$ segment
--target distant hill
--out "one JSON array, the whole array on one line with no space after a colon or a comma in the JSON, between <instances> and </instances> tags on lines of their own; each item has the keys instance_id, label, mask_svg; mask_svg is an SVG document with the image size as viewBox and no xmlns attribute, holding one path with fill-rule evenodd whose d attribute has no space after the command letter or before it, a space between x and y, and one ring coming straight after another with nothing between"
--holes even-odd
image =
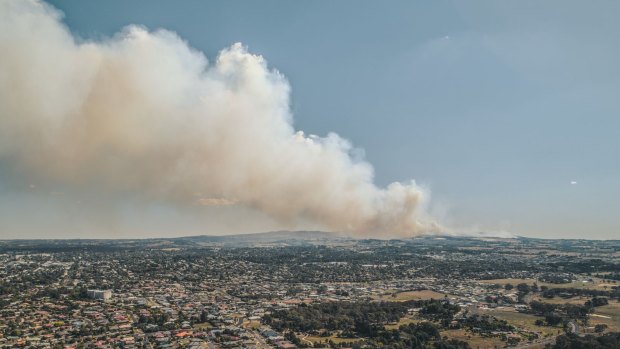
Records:
<instances>
[{"instance_id":1,"label":"distant hill","mask_svg":"<svg viewBox=\"0 0 620 349\"><path fill-rule=\"evenodd\" d=\"M204 235L200 236L193 236L177 238L172 240L188 241L201 246L250 246L273 245L287 246L294 245L308 245L331 244L341 242L350 241L354 239L345 235L333 233L318 231L277 231L270 232L247 234L241 234L221 236Z\"/></svg>"},{"instance_id":2,"label":"distant hill","mask_svg":"<svg viewBox=\"0 0 620 349\"><path fill-rule=\"evenodd\" d=\"M277 231L273 232L219 236L210 235L192 236L173 238L118 239L24 239L0 240L0 253L4 251L60 251L93 250L105 251L110 250L135 249L168 249L214 247L251 247L284 246L325 245L335 245L350 244L357 240L346 235L317 231Z\"/></svg>"},{"instance_id":3,"label":"distant hill","mask_svg":"<svg viewBox=\"0 0 620 349\"><path fill-rule=\"evenodd\" d=\"M474 236L452 235L430 235L396 239L368 238L354 237L342 234L318 231L276 231L272 232L218 236L212 235L191 236L172 238L120 239L46 239L0 240L0 253L9 252L51 252L74 251L105 251L147 249L170 250L212 248L259 247L314 246L350 246L355 245L364 246L417 244L428 246L437 246L441 248L471 248L487 244L513 248L517 246L524 247L545 243L567 249L577 249L586 246L612 252L618 250L620 240L609 240L605 241L591 240L566 240L538 239L522 237L492 237L488 234L474 234Z\"/></svg>"}]
</instances>

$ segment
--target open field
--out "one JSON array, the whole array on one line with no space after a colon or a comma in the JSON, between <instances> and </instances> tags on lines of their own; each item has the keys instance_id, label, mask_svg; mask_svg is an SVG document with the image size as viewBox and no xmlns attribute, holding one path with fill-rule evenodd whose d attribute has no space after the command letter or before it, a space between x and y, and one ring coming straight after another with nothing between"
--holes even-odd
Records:
<instances>
[{"instance_id":1,"label":"open field","mask_svg":"<svg viewBox=\"0 0 620 349\"><path fill-rule=\"evenodd\" d=\"M335 335L329 336L330 337L312 336L304 336L300 334L298 334L299 338L303 341L309 341L313 343L324 343L327 339L327 341L331 340L335 343L350 342L356 342L361 340L363 339L357 338L340 338Z\"/></svg>"},{"instance_id":2,"label":"open field","mask_svg":"<svg viewBox=\"0 0 620 349\"><path fill-rule=\"evenodd\" d=\"M460 340L465 341L470 344L470 347L476 349L486 349L503 348L505 344L500 338L494 337L481 337L481 336L469 333L462 329L455 329L451 330L441 331L441 337L445 336L451 339L456 339Z\"/></svg>"},{"instance_id":3,"label":"open field","mask_svg":"<svg viewBox=\"0 0 620 349\"><path fill-rule=\"evenodd\" d=\"M608 327L608 331L620 331L620 303L616 301L611 301L608 305L595 308L594 315L601 315L599 316L590 316L589 321L591 325L602 324L606 324Z\"/></svg>"},{"instance_id":4,"label":"open field","mask_svg":"<svg viewBox=\"0 0 620 349\"><path fill-rule=\"evenodd\" d=\"M566 304L566 303L578 305L582 305L588 300L592 298L590 297L580 296L569 298L556 297L552 298L547 298L541 297L535 296L537 297L532 297L532 301L534 300L545 303L556 304Z\"/></svg>"},{"instance_id":5,"label":"open field","mask_svg":"<svg viewBox=\"0 0 620 349\"><path fill-rule=\"evenodd\" d=\"M510 284L514 286L515 286L521 283L525 283L531 285L538 280L533 279L518 279L508 278L506 279L495 279L483 280L479 280L480 283L487 284L497 284L501 285Z\"/></svg>"},{"instance_id":6,"label":"open field","mask_svg":"<svg viewBox=\"0 0 620 349\"><path fill-rule=\"evenodd\" d=\"M388 324L384 326L387 330L396 329L403 325L407 325L413 323L418 323L426 321L427 320L416 319L409 317L403 317L396 323Z\"/></svg>"},{"instance_id":7,"label":"open field","mask_svg":"<svg viewBox=\"0 0 620 349\"><path fill-rule=\"evenodd\" d=\"M252 321L245 321L243 322L243 326L246 328L250 328L255 329L260 327L261 325L260 321L254 320L250 320Z\"/></svg>"},{"instance_id":8,"label":"open field","mask_svg":"<svg viewBox=\"0 0 620 349\"><path fill-rule=\"evenodd\" d=\"M214 327L210 324L211 323L205 322L203 323L198 323L193 326L195 330L208 330Z\"/></svg>"},{"instance_id":9,"label":"open field","mask_svg":"<svg viewBox=\"0 0 620 349\"><path fill-rule=\"evenodd\" d=\"M539 286L545 286L549 288L580 288L585 289L608 290L613 286L617 286L617 284L610 283L606 282L602 279L597 278L593 278L592 282L575 281L570 283L558 284L549 283L541 282L537 280L533 279L515 279L510 278L506 279L501 279L481 280L478 282L485 284L498 284L500 285L511 284L514 286L523 283L530 285L532 285L535 283Z\"/></svg>"},{"instance_id":10,"label":"open field","mask_svg":"<svg viewBox=\"0 0 620 349\"><path fill-rule=\"evenodd\" d=\"M378 298L379 300L390 301L397 301L399 302L413 300L421 300L436 299L440 299L445 298L446 294L437 292L430 290L423 290L419 291L409 291L397 293L390 295L383 295Z\"/></svg>"},{"instance_id":11,"label":"open field","mask_svg":"<svg viewBox=\"0 0 620 349\"><path fill-rule=\"evenodd\" d=\"M518 328L538 333L542 337L556 335L563 330L557 327L541 326L535 325L535 321L542 318L534 315L522 313L515 311L512 309L494 309L487 311L477 311L478 314L484 314L494 316L499 319L505 320Z\"/></svg>"}]
</instances>

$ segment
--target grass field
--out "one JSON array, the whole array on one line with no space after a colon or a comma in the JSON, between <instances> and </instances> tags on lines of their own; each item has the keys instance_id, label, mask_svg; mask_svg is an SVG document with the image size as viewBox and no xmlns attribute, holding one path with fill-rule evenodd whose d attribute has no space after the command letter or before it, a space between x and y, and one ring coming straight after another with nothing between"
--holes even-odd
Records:
<instances>
[{"instance_id":1,"label":"grass field","mask_svg":"<svg viewBox=\"0 0 620 349\"><path fill-rule=\"evenodd\" d=\"M454 330L441 331L441 337L445 336L451 339L456 339L460 340L465 341L469 344L471 348L476 349L486 349L503 348L505 344L501 339L494 337L489 338L483 337L469 333L462 329Z\"/></svg>"},{"instance_id":2,"label":"grass field","mask_svg":"<svg viewBox=\"0 0 620 349\"><path fill-rule=\"evenodd\" d=\"M483 280L479 280L480 283L489 284L501 284L499 285L511 284L515 286L518 284L523 283L529 284L530 285L537 281L534 279L518 279L508 278L506 279L495 279Z\"/></svg>"},{"instance_id":3,"label":"grass field","mask_svg":"<svg viewBox=\"0 0 620 349\"><path fill-rule=\"evenodd\" d=\"M586 289L607 290L614 286L618 286L615 284L611 284L606 282L602 279L594 278L592 282L587 282L577 281L569 283L561 284L556 284L541 282L534 279L512 279L501 279L481 280L478 282L485 284L498 284L500 285L511 284L515 286L521 283L524 283L530 285L537 283L538 286L545 286L549 288L579 288Z\"/></svg>"},{"instance_id":4,"label":"grass field","mask_svg":"<svg viewBox=\"0 0 620 349\"><path fill-rule=\"evenodd\" d=\"M249 321L245 320L243 323L243 326L246 328L250 328L255 329L260 327L261 325L260 321L256 320Z\"/></svg>"},{"instance_id":5,"label":"grass field","mask_svg":"<svg viewBox=\"0 0 620 349\"><path fill-rule=\"evenodd\" d=\"M335 343L350 342L355 342L360 341L363 339L357 338L340 338L335 335L333 335L328 337L312 336L303 336L300 334L298 334L299 338L303 341L309 341L313 343L323 343L327 340L331 340Z\"/></svg>"},{"instance_id":6,"label":"grass field","mask_svg":"<svg viewBox=\"0 0 620 349\"><path fill-rule=\"evenodd\" d=\"M207 322L203 323L194 324L194 326L193 326L195 330L208 330L213 327L210 323Z\"/></svg>"},{"instance_id":7,"label":"grass field","mask_svg":"<svg viewBox=\"0 0 620 349\"><path fill-rule=\"evenodd\" d=\"M530 300L535 300L540 302L554 304L563 304L568 303L578 305L583 305L586 301L590 299L592 297L581 297L577 296L579 297L566 298L558 297L550 298L538 297L534 297Z\"/></svg>"},{"instance_id":8,"label":"grass field","mask_svg":"<svg viewBox=\"0 0 620 349\"><path fill-rule=\"evenodd\" d=\"M520 313L511 309L507 309L503 310L494 310L482 312L477 312L480 314L485 314L490 315L502 320L505 320L512 325L522 329L538 333L541 337L557 335L558 331L562 332L561 328L545 326L536 326L535 321L542 318L531 314Z\"/></svg>"},{"instance_id":9,"label":"grass field","mask_svg":"<svg viewBox=\"0 0 620 349\"><path fill-rule=\"evenodd\" d=\"M443 299L445 296L445 294L429 290L424 290L420 291L411 291L396 293L395 296L391 295L383 295L377 299L379 300L390 301L395 301L399 302L413 300L417 300L438 299Z\"/></svg>"},{"instance_id":10,"label":"grass field","mask_svg":"<svg viewBox=\"0 0 620 349\"><path fill-rule=\"evenodd\" d=\"M609 331L620 331L620 304L616 301L611 301L607 306L596 307L593 314L600 316L590 316L589 321L591 325L602 324L606 324Z\"/></svg>"},{"instance_id":11,"label":"grass field","mask_svg":"<svg viewBox=\"0 0 620 349\"><path fill-rule=\"evenodd\" d=\"M425 321L425 320L410 318L412 317L403 317L397 322L399 323L385 325L384 328L389 329L387 330L396 329L403 325L407 325L413 323L419 323Z\"/></svg>"}]
</instances>

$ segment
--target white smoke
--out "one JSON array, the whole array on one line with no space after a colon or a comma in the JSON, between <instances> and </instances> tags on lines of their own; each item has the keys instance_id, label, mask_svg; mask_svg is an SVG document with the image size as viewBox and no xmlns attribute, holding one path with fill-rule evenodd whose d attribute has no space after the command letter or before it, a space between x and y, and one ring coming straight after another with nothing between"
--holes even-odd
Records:
<instances>
[{"instance_id":1,"label":"white smoke","mask_svg":"<svg viewBox=\"0 0 620 349\"><path fill-rule=\"evenodd\" d=\"M334 230L366 234L411 235L439 228L424 212L425 192L414 183L392 183L384 190L373 185L373 169L369 163L351 158L352 144L333 133L323 138L294 131L289 103L289 85L282 75L268 68L262 57L251 54L239 43L223 49L213 64L172 32L161 30L150 32L138 26L127 27L115 37L95 42L76 40L61 22L61 13L38 1L4 0L0 2L0 162L21 178L53 187L95 190L107 195L117 193L147 200L164 200L177 205L239 205L255 209L288 224L301 220L316 222Z\"/></svg>"}]
</instances>

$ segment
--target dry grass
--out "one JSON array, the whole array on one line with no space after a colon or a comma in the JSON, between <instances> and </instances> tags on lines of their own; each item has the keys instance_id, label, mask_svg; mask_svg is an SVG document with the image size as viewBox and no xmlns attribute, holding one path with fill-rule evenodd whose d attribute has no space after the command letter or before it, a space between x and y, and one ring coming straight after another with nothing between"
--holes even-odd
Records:
<instances>
[{"instance_id":1,"label":"dry grass","mask_svg":"<svg viewBox=\"0 0 620 349\"><path fill-rule=\"evenodd\" d=\"M397 329L401 326L403 325L407 325L412 323L416 324L417 323L424 322L425 320L410 318L412 317L402 317L397 323L393 324L388 324L384 326L384 328L390 330Z\"/></svg>"},{"instance_id":2,"label":"dry grass","mask_svg":"<svg viewBox=\"0 0 620 349\"><path fill-rule=\"evenodd\" d=\"M531 331L537 333L542 337L558 335L558 331L562 332L561 328L545 326L539 326L535 325L535 321L542 318L534 315L522 313L509 309L503 309L499 310L492 310L478 313L483 314L488 314L502 320L506 320L509 324L521 329Z\"/></svg>"},{"instance_id":3,"label":"dry grass","mask_svg":"<svg viewBox=\"0 0 620 349\"><path fill-rule=\"evenodd\" d=\"M443 299L447 294L439 293L434 291L428 290L422 290L420 291L411 291L396 293L394 297L394 295L383 295L377 299L387 301L395 301L399 302L413 300L418 300L439 299Z\"/></svg>"},{"instance_id":4,"label":"dry grass","mask_svg":"<svg viewBox=\"0 0 620 349\"><path fill-rule=\"evenodd\" d=\"M481 280L478 282L485 284L498 284L500 285L511 284L515 286L521 283L531 285L535 283L539 286L545 286L549 288L576 288L585 289L606 290L611 289L612 286L618 286L606 282L602 279L597 278L593 278L593 282L587 282L577 281L569 283L561 284L556 284L541 282L534 279L501 279Z\"/></svg>"},{"instance_id":5,"label":"dry grass","mask_svg":"<svg viewBox=\"0 0 620 349\"><path fill-rule=\"evenodd\" d=\"M194 326L193 326L195 330L207 330L213 327L210 323L206 322L202 323L194 324Z\"/></svg>"},{"instance_id":6,"label":"dry grass","mask_svg":"<svg viewBox=\"0 0 620 349\"><path fill-rule=\"evenodd\" d=\"M315 343L323 343L327 340L330 340L338 344L344 342L357 342L362 340L364 339L358 338L340 338L335 335L329 336L330 337L311 336L307 336L299 335L299 337L303 342L303 340L308 341Z\"/></svg>"},{"instance_id":7,"label":"dry grass","mask_svg":"<svg viewBox=\"0 0 620 349\"><path fill-rule=\"evenodd\" d=\"M256 329L260 327L261 325L260 321L256 320L251 320L253 321L244 321L243 326L246 328Z\"/></svg>"},{"instance_id":8,"label":"dry grass","mask_svg":"<svg viewBox=\"0 0 620 349\"><path fill-rule=\"evenodd\" d=\"M486 349L503 348L505 344L501 339L494 337L482 337L478 335L469 333L462 329L457 329L453 330L447 330L441 332L441 337L445 336L451 339L456 339L464 341L468 343L472 349Z\"/></svg>"},{"instance_id":9,"label":"dry grass","mask_svg":"<svg viewBox=\"0 0 620 349\"><path fill-rule=\"evenodd\" d=\"M604 317L590 316L589 321L591 325L604 324L608 326L608 331L620 331L620 303L616 301L611 301L608 305L594 308L596 309L593 314L605 316Z\"/></svg>"},{"instance_id":10,"label":"dry grass","mask_svg":"<svg viewBox=\"0 0 620 349\"><path fill-rule=\"evenodd\" d=\"M538 280L532 279L514 279L511 278L507 279L497 279L483 280L479 280L480 283L487 284L498 284L504 286L502 285L510 284L514 286L515 286L522 283L525 283L531 285Z\"/></svg>"},{"instance_id":11,"label":"dry grass","mask_svg":"<svg viewBox=\"0 0 620 349\"><path fill-rule=\"evenodd\" d=\"M564 304L568 303L578 305L584 305L584 304L587 300L591 299L591 297L579 296L575 297L569 298L556 297L552 298L534 297L532 299L540 302L554 304Z\"/></svg>"}]
</instances>

